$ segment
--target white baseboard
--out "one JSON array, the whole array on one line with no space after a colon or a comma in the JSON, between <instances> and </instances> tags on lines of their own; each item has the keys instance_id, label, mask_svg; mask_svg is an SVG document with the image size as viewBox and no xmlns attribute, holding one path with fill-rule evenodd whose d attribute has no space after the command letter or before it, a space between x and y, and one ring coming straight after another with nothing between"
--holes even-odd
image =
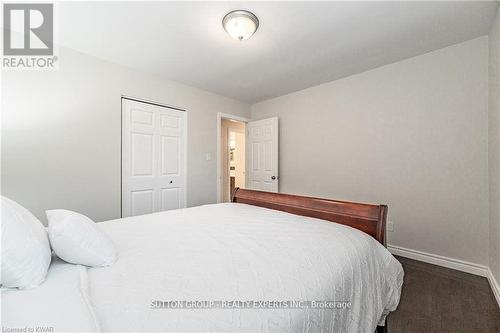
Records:
<instances>
[{"instance_id":1,"label":"white baseboard","mask_svg":"<svg viewBox=\"0 0 500 333\"><path fill-rule=\"evenodd\" d=\"M388 245L388 249L392 254L428 263L469 273L485 277L488 277L489 267L481 265L465 261L442 256L438 255L392 245Z\"/></svg>"},{"instance_id":2,"label":"white baseboard","mask_svg":"<svg viewBox=\"0 0 500 333\"><path fill-rule=\"evenodd\" d=\"M492 273L490 269L488 269L488 279L492 290L498 304L500 307L500 287L498 283Z\"/></svg>"},{"instance_id":3,"label":"white baseboard","mask_svg":"<svg viewBox=\"0 0 500 333\"><path fill-rule=\"evenodd\" d=\"M416 250L401 247L392 245L388 245L387 247L390 252L395 255L412 259L436 265L469 273L487 278L498 305L500 306L500 287L489 267L465 261L428 253Z\"/></svg>"}]
</instances>

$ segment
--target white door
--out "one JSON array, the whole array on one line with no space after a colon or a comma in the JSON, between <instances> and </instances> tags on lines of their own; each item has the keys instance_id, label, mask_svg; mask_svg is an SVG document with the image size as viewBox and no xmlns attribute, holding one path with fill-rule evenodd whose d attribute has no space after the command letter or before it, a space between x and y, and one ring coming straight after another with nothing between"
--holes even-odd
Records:
<instances>
[{"instance_id":1,"label":"white door","mask_svg":"<svg viewBox=\"0 0 500 333\"><path fill-rule=\"evenodd\" d=\"M186 112L156 105L123 98L122 103L122 217L132 216L185 207L185 136Z\"/></svg>"},{"instance_id":2,"label":"white door","mask_svg":"<svg viewBox=\"0 0 500 333\"><path fill-rule=\"evenodd\" d=\"M278 142L278 118L274 117L257 121L247 122L247 138L246 142L247 162L246 172L247 188L271 192L278 192L278 159L279 155Z\"/></svg>"}]
</instances>

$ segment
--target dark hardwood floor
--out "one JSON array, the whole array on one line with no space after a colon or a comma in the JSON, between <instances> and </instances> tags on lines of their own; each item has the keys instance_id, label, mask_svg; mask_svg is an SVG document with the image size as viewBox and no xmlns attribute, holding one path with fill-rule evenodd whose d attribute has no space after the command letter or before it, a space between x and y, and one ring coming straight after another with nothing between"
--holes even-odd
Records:
<instances>
[{"instance_id":1,"label":"dark hardwood floor","mask_svg":"<svg viewBox=\"0 0 500 333\"><path fill-rule=\"evenodd\" d=\"M400 304L397 310L388 316L388 333L394 333L398 332L411 333L434 332L439 333L500 332L500 311L486 278L400 257L396 257L404 267L405 275Z\"/></svg>"}]
</instances>

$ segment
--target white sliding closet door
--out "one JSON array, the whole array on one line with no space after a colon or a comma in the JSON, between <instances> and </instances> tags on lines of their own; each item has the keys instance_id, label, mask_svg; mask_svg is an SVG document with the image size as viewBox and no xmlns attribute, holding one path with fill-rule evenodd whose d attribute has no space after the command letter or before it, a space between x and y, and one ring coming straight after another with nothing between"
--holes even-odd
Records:
<instances>
[{"instance_id":1,"label":"white sliding closet door","mask_svg":"<svg viewBox=\"0 0 500 333\"><path fill-rule=\"evenodd\" d=\"M185 158L186 112L158 105L122 98L122 216L125 217L185 207Z\"/></svg>"}]
</instances>

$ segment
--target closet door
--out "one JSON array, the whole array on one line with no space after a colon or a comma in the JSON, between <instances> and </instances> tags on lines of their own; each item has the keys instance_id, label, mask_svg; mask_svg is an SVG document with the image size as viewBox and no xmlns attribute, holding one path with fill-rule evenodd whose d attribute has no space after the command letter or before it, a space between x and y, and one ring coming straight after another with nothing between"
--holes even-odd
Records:
<instances>
[{"instance_id":1,"label":"closet door","mask_svg":"<svg viewBox=\"0 0 500 333\"><path fill-rule=\"evenodd\" d=\"M166 107L128 99L122 97L122 217L132 216L185 207L185 130L186 112Z\"/></svg>"}]
</instances>

